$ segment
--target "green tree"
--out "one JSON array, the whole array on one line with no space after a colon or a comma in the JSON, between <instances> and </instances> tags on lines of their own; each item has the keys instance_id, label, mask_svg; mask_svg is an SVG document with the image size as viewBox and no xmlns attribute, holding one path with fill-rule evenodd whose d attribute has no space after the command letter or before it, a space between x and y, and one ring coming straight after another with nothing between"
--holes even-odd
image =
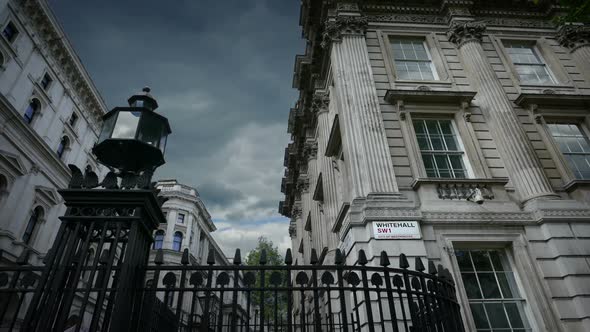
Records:
<instances>
[{"instance_id":1,"label":"green tree","mask_svg":"<svg viewBox=\"0 0 590 332\"><path fill-rule=\"evenodd\" d=\"M590 0L559 0L559 5L567 7L567 11L565 16L561 16L556 18L554 23L561 24L568 22L575 22L590 23ZM533 0L535 4L539 4L547 1L539 0Z\"/></svg>"},{"instance_id":2,"label":"green tree","mask_svg":"<svg viewBox=\"0 0 590 332\"><path fill-rule=\"evenodd\" d=\"M253 304L260 306L263 300L265 306L264 310L265 322L272 321L275 316L275 298L277 305L277 318L285 320L286 316L287 302L287 296L285 292L279 292L275 293L272 289L274 286L271 281L271 275L276 272L279 273L281 282L279 287L286 287L287 271L265 270L265 288L270 288L271 290L265 291L263 297L261 292L257 291L252 293L252 300ZM272 241L263 236L260 236L256 248L249 252L244 262L247 266L259 266L262 251L266 251L266 266L279 266L284 265L284 256L279 253L278 247L275 246ZM260 271L254 271L256 279L254 287L261 287Z\"/></svg>"}]
</instances>

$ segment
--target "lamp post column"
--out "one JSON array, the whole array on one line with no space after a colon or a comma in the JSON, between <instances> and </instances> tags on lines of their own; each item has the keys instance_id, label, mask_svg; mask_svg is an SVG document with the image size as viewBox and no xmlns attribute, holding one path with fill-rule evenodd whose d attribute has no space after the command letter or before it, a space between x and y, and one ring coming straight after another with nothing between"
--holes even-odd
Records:
<instances>
[{"instance_id":1,"label":"lamp post column","mask_svg":"<svg viewBox=\"0 0 590 332\"><path fill-rule=\"evenodd\" d=\"M476 88L478 92L476 97L483 114L490 126L491 132L495 140L510 177L520 197L523 202L540 197L557 197L549 181L524 130L520 124L511 102L505 92L491 65L487 59L481 44L481 40L486 27L484 23L470 21L461 23L455 22L448 32L449 40L457 45L464 65L472 85Z\"/></svg>"}]
</instances>

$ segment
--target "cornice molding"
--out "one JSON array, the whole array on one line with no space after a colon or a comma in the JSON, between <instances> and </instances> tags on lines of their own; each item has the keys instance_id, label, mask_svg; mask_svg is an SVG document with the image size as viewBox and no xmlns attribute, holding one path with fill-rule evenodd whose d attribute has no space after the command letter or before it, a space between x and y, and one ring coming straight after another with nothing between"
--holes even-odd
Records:
<instances>
[{"instance_id":1,"label":"cornice molding","mask_svg":"<svg viewBox=\"0 0 590 332\"><path fill-rule=\"evenodd\" d=\"M364 36L368 25L368 20L366 16L337 16L336 18L330 19L326 22L324 32L323 34L322 47L327 48L334 42L341 42L343 37L347 35L352 36L357 35Z\"/></svg>"},{"instance_id":2,"label":"cornice molding","mask_svg":"<svg viewBox=\"0 0 590 332\"><path fill-rule=\"evenodd\" d=\"M586 25L581 25L567 24L559 27L557 38L558 42L563 46L569 48L572 52L581 47L586 46L590 46L590 26Z\"/></svg>"},{"instance_id":3,"label":"cornice molding","mask_svg":"<svg viewBox=\"0 0 590 332\"><path fill-rule=\"evenodd\" d=\"M486 25L482 22L469 21L467 22L453 22L447 33L450 42L456 44L458 48L469 42L476 42L481 43L483 35L486 29Z\"/></svg>"},{"instance_id":4,"label":"cornice molding","mask_svg":"<svg viewBox=\"0 0 590 332\"><path fill-rule=\"evenodd\" d=\"M79 100L85 108L89 109L92 117L90 122L94 130L98 132L102 115L106 112L106 105L100 96L93 84L90 77L84 68L73 49L50 11L42 1L32 0L27 0L23 1L19 1L20 7L31 23L38 37L45 43L47 51L55 61L56 65L60 66L71 87L76 93Z\"/></svg>"}]
</instances>

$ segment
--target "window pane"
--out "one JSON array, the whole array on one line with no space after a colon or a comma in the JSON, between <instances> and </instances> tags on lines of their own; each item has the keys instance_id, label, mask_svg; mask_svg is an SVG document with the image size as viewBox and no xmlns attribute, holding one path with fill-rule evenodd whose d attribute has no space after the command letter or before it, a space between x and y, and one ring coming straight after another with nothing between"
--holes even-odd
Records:
<instances>
[{"instance_id":1,"label":"window pane","mask_svg":"<svg viewBox=\"0 0 590 332\"><path fill-rule=\"evenodd\" d=\"M480 329L484 329L489 328L489 324L486 315L483 305L484 304L478 303L474 304L473 302L471 305L470 303L471 310L476 326L476 328Z\"/></svg>"},{"instance_id":2,"label":"window pane","mask_svg":"<svg viewBox=\"0 0 590 332\"><path fill-rule=\"evenodd\" d=\"M485 306L492 328L510 328L502 303L486 303Z\"/></svg>"},{"instance_id":3,"label":"window pane","mask_svg":"<svg viewBox=\"0 0 590 332\"><path fill-rule=\"evenodd\" d=\"M462 273L462 278L468 298L471 299L481 299L482 297L477 280L475 273Z\"/></svg>"},{"instance_id":4,"label":"window pane","mask_svg":"<svg viewBox=\"0 0 590 332\"><path fill-rule=\"evenodd\" d=\"M496 275L501 288L502 292L504 298L513 298L517 297L518 294L514 293L512 289L516 289L514 280L513 276L511 272L503 272L501 273L497 273Z\"/></svg>"},{"instance_id":5,"label":"window pane","mask_svg":"<svg viewBox=\"0 0 590 332\"><path fill-rule=\"evenodd\" d=\"M456 250L455 255L457 258L458 264L461 272L462 271L473 271L473 267L469 256L469 252L467 251L457 251Z\"/></svg>"},{"instance_id":6,"label":"window pane","mask_svg":"<svg viewBox=\"0 0 590 332\"><path fill-rule=\"evenodd\" d=\"M439 176L444 178L448 178L452 177L452 176L446 155L436 155L435 158L436 165L439 173Z\"/></svg>"},{"instance_id":7,"label":"window pane","mask_svg":"<svg viewBox=\"0 0 590 332\"><path fill-rule=\"evenodd\" d=\"M135 134L141 114L141 112L119 112L114 129L111 138L121 138L125 139L130 138L135 138Z\"/></svg>"},{"instance_id":8,"label":"window pane","mask_svg":"<svg viewBox=\"0 0 590 332\"><path fill-rule=\"evenodd\" d=\"M489 254L495 270L498 271L510 271L508 264L503 264L502 261L506 259L503 253L493 250L495 251L489 251Z\"/></svg>"},{"instance_id":9,"label":"window pane","mask_svg":"<svg viewBox=\"0 0 590 332\"><path fill-rule=\"evenodd\" d=\"M575 124L549 124L548 127L554 139L558 145L560 150L563 154L576 178L582 179L586 179L590 178L590 145L586 136L579 126Z\"/></svg>"},{"instance_id":10,"label":"window pane","mask_svg":"<svg viewBox=\"0 0 590 332\"><path fill-rule=\"evenodd\" d=\"M491 271L492 271L492 268L488 253L487 251L471 251L471 255L475 266L475 268L478 272Z\"/></svg>"},{"instance_id":11,"label":"window pane","mask_svg":"<svg viewBox=\"0 0 590 332\"><path fill-rule=\"evenodd\" d=\"M529 327L524 325L522 317L523 316L522 311L519 304L515 303L505 303L504 305L510 321L510 324L515 328L522 328Z\"/></svg>"},{"instance_id":12,"label":"window pane","mask_svg":"<svg viewBox=\"0 0 590 332\"><path fill-rule=\"evenodd\" d=\"M485 298L501 298L501 294L497 283L495 278L494 273L490 273L486 272L487 273L477 273L477 276L480 282L482 291Z\"/></svg>"}]
</instances>

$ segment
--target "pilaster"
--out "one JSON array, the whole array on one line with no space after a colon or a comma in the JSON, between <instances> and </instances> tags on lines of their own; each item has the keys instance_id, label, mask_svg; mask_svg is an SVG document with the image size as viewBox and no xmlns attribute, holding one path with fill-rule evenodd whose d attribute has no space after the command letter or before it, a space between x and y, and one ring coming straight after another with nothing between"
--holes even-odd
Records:
<instances>
[{"instance_id":1,"label":"pilaster","mask_svg":"<svg viewBox=\"0 0 590 332\"><path fill-rule=\"evenodd\" d=\"M568 48L577 64L579 65L588 83L590 83L590 26L581 24L573 24L572 23L563 25L558 29L557 40L562 46Z\"/></svg>"},{"instance_id":2,"label":"pilaster","mask_svg":"<svg viewBox=\"0 0 590 332\"><path fill-rule=\"evenodd\" d=\"M556 195L552 189L532 146L502 86L491 65L487 59L481 44L482 36L486 28L484 23L471 21L462 23L454 22L448 32L449 40L456 44L464 64L467 76L478 92L476 97L483 114L489 124L490 130L498 145L498 149L504 162L510 177L522 201L526 201L541 197L555 197Z\"/></svg>"},{"instance_id":3,"label":"pilaster","mask_svg":"<svg viewBox=\"0 0 590 332\"><path fill-rule=\"evenodd\" d=\"M337 16L329 19L326 23L323 45L331 48L331 63L340 108L338 114L342 132L342 138L346 162L350 172L349 178L352 198L365 196L371 193L389 193L398 191L382 118L379 107L379 101L370 65L365 37L366 28L368 24L367 19L359 14L354 4L346 4L349 6Z\"/></svg>"},{"instance_id":4,"label":"pilaster","mask_svg":"<svg viewBox=\"0 0 590 332\"><path fill-rule=\"evenodd\" d=\"M329 96L325 94L321 94L315 93L313 101L313 109L317 118L317 145L318 153L317 160L319 171L323 177L321 178L322 184L324 201L323 204L323 212L324 218L321 227L325 228L326 240L326 244L329 251L337 249L338 243L338 239L337 234L331 232L332 227L338 213L337 198L337 185L331 157L326 157L325 153L330 132L329 103Z\"/></svg>"}]
</instances>

